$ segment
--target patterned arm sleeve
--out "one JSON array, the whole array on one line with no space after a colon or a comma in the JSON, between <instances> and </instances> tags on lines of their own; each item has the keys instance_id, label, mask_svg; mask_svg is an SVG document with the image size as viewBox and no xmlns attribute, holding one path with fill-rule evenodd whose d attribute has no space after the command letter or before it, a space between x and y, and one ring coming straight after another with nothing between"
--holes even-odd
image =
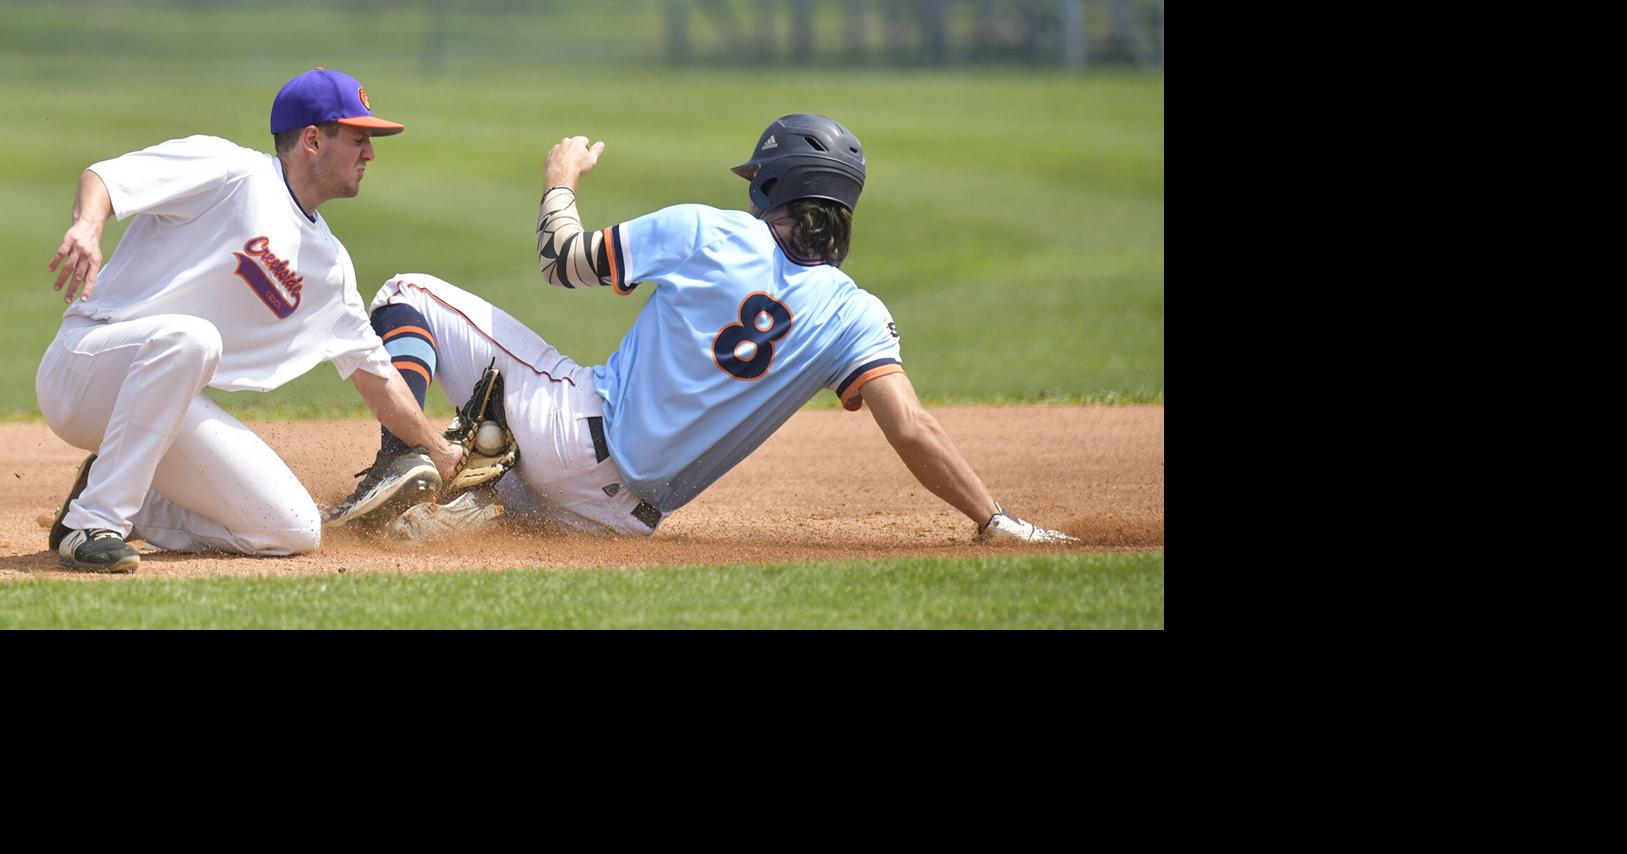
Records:
<instances>
[{"instance_id":1,"label":"patterned arm sleeve","mask_svg":"<svg viewBox=\"0 0 1627 854\"><path fill-rule=\"evenodd\" d=\"M540 272L550 284L567 288L610 285L617 282L608 244L613 238L613 229L585 233L577 210L575 192L568 187L555 187L546 191L540 204L536 235Z\"/></svg>"}]
</instances>

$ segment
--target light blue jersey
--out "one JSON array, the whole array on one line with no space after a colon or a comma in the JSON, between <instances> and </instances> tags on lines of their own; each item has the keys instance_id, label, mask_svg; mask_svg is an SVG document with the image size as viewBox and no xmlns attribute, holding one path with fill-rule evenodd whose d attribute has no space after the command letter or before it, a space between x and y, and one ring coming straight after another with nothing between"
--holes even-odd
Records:
<instances>
[{"instance_id":1,"label":"light blue jersey","mask_svg":"<svg viewBox=\"0 0 1627 854\"><path fill-rule=\"evenodd\" d=\"M616 353L594 371L596 390L603 399L606 436L613 460L631 489L666 515L684 505L755 450L822 388L836 392L850 411L861 407L859 389L871 378L902 371L897 332L884 304L832 265L795 258L782 247L767 224L741 211L723 211L698 204L670 207L604 230L612 284L625 295L641 284L655 288Z\"/></svg>"}]
</instances>

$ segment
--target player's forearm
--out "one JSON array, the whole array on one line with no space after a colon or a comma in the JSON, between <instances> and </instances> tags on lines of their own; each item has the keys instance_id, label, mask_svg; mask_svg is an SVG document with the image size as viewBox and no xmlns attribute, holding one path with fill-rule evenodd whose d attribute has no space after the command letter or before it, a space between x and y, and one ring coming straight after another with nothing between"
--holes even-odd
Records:
<instances>
[{"instance_id":1,"label":"player's forearm","mask_svg":"<svg viewBox=\"0 0 1627 854\"><path fill-rule=\"evenodd\" d=\"M71 215L73 225L92 228L99 234L107 221L114 215L110 194L101 178L93 171L85 169L80 178Z\"/></svg>"},{"instance_id":2,"label":"player's forearm","mask_svg":"<svg viewBox=\"0 0 1627 854\"><path fill-rule=\"evenodd\" d=\"M561 287L573 288L612 284L602 232L585 232L576 205L575 181L568 185L550 185L540 202L537 229L537 244L540 272L548 283Z\"/></svg>"},{"instance_id":3,"label":"player's forearm","mask_svg":"<svg viewBox=\"0 0 1627 854\"><path fill-rule=\"evenodd\" d=\"M393 434L409 445L424 448L444 474L449 470L453 451L451 446L420 409L410 389L400 377L395 375L383 377L358 369L351 377L364 401L382 425Z\"/></svg>"},{"instance_id":4,"label":"player's forearm","mask_svg":"<svg viewBox=\"0 0 1627 854\"><path fill-rule=\"evenodd\" d=\"M997 505L992 495L935 418L923 410L908 428L887 433L887 437L894 450L919 482L936 496L961 512L975 523L982 525L997 511Z\"/></svg>"},{"instance_id":5,"label":"player's forearm","mask_svg":"<svg viewBox=\"0 0 1627 854\"><path fill-rule=\"evenodd\" d=\"M95 287L102 260L100 245L105 223L114 213L110 195L104 182L95 172L88 169L82 173L75 196L71 222L60 245L48 265L48 270L58 273L54 289L61 291L66 284L65 301L71 302L77 293L79 301L88 300Z\"/></svg>"}]
</instances>

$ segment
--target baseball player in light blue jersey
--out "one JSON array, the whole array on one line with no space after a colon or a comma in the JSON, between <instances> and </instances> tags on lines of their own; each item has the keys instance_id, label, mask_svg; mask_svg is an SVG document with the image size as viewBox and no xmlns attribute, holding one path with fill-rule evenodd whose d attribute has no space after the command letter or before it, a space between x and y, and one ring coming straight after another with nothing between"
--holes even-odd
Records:
<instances>
[{"instance_id":1,"label":"baseball player in light blue jersey","mask_svg":"<svg viewBox=\"0 0 1627 854\"><path fill-rule=\"evenodd\" d=\"M642 287L652 290L635 323L605 365L581 367L491 303L430 275L401 273L387 282L373 300L373 326L415 392L436 377L451 401L468 397L490 364L503 378L502 412L519 450L517 467L490 487L465 492L447 504L417 504L388 524L396 535L410 539L486 525L503 512L590 532L645 535L753 452L821 389L831 389L851 412L866 405L906 466L924 486L977 523L980 536L1035 542L1071 542L1067 534L1036 527L1005 512L918 398L903 370L898 331L884 304L837 268L848 254L854 209L866 178L862 146L847 128L823 116L796 114L777 119L760 135L753 158L732 170L750 182L750 213L679 204L599 231L584 231L575 202L579 179L594 168L605 147L580 136L563 139L548 152L537 230L540 271L549 283L571 289L606 285L625 296ZM331 523L344 524L366 514L339 515ZM385 432L385 449L406 450Z\"/></svg>"}]
</instances>

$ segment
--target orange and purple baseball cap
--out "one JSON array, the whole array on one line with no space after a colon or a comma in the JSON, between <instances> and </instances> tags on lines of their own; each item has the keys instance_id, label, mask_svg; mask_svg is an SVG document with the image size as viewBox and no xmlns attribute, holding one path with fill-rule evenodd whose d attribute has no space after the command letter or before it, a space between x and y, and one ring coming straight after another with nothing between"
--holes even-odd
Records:
<instances>
[{"instance_id":1,"label":"orange and purple baseball cap","mask_svg":"<svg viewBox=\"0 0 1627 854\"><path fill-rule=\"evenodd\" d=\"M365 88L354 78L341 72L318 67L293 78L284 85L275 98L271 112L270 125L273 134L328 122L337 122L344 125L370 129L375 137L402 133L404 125L373 116Z\"/></svg>"}]
</instances>

